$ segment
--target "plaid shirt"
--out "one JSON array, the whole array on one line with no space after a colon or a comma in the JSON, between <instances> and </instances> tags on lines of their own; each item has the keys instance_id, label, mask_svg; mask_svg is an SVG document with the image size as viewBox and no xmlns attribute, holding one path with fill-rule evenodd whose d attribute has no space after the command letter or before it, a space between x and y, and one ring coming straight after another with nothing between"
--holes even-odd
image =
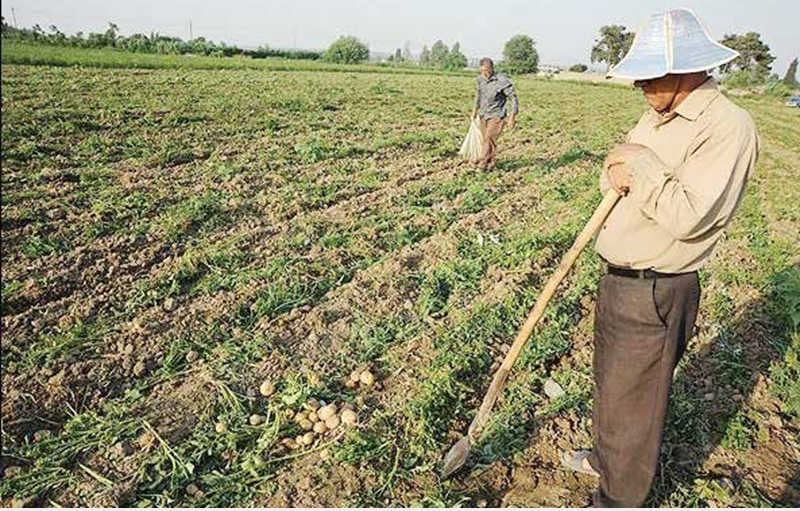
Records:
<instances>
[{"instance_id":1,"label":"plaid shirt","mask_svg":"<svg viewBox=\"0 0 800 511\"><path fill-rule=\"evenodd\" d=\"M516 115L519 109L517 96L512 83L505 75L496 73L487 79L482 74L478 76L476 82L475 103L475 107L479 109L479 114L481 118L497 118L504 119L506 115L506 102L510 100L511 106L511 113Z\"/></svg>"}]
</instances>

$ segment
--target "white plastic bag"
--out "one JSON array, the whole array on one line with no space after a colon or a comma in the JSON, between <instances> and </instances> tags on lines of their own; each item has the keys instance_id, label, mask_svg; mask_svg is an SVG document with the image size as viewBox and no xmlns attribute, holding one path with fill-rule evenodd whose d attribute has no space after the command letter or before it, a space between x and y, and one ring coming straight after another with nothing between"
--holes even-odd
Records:
<instances>
[{"instance_id":1,"label":"white plastic bag","mask_svg":"<svg viewBox=\"0 0 800 511\"><path fill-rule=\"evenodd\" d=\"M473 118L469 130L461 146L459 153L464 159L474 163L478 162L481 156L482 152L483 139L481 133L478 118Z\"/></svg>"}]
</instances>

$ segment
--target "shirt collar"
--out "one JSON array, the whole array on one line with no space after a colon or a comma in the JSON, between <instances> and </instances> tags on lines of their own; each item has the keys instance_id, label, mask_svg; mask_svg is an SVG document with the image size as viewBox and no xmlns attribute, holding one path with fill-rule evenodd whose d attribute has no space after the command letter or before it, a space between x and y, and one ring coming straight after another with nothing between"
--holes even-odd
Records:
<instances>
[{"instance_id":1,"label":"shirt collar","mask_svg":"<svg viewBox=\"0 0 800 511\"><path fill-rule=\"evenodd\" d=\"M492 81L497 79L497 74L495 71L489 78L485 78L482 73L479 75L483 80L487 82Z\"/></svg>"},{"instance_id":2,"label":"shirt collar","mask_svg":"<svg viewBox=\"0 0 800 511\"><path fill-rule=\"evenodd\" d=\"M675 113L689 120L694 121L701 115L720 93L718 86L713 78L709 78L690 93L675 109Z\"/></svg>"}]
</instances>

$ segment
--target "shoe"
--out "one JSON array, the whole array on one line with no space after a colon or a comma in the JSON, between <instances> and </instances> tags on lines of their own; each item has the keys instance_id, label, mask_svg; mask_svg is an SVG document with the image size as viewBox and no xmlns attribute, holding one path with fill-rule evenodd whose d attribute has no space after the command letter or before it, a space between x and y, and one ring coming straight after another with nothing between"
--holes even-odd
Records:
<instances>
[{"instance_id":1,"label":"shoe","mask_svg":"<svg viewBox=\"0 0 800 511\"><path fill-rule=\"evenodd\" d=\"M584 451L566 451L561 454L561 463L564 467L577 472L595 477L600 477L599 473L591 467L589 463L584 464L584 460L588 458L591 453L591 451L582 450Z\"/></svg>"}]
</instances>

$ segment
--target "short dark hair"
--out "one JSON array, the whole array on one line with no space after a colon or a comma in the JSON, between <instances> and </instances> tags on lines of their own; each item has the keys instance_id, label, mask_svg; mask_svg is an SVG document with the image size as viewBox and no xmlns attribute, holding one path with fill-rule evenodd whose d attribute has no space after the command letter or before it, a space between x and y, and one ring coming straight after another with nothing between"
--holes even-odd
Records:
<instances>
[{"instance_id":1,"label":"short dark hair","mask_svg":"<svg viewBox=\"0 0 800 511\"><path fill-rule=\"evenodd\" d=\"M485 57L479 60L479 66L488 65L492 67L493 69L494 65L492 58Z\"/></svg>"}]
</instances>

